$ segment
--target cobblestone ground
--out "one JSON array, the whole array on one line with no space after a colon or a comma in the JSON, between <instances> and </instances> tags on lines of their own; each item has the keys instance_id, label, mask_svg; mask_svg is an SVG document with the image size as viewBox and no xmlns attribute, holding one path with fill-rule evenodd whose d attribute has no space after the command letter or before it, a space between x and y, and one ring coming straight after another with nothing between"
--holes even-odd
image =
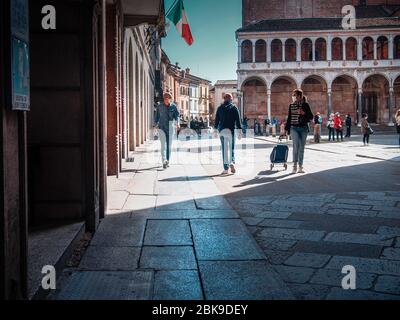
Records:
<instances>
[{"instance_id":1,"label":"cobblestone ground","mask_svg":"<svg viewBox=\"0 0 400 320\"><path fill-rule=\"evenodd\" d=\"M157 143L151 143L134 153L135 162L124 164L124 171L119 178L109 178L109 214L102 222L79 266L65 271L60 286L51 299L237 299L400 299L400 156L396 136L374 137L370 147L361 147L358 136L344 143L308 145L306 152L306 175L291 175L279 168L269 171L269 155L277 141L272 139L242 139L236 155L238 171L236 175L220 176L222 170L218 140L209 140L198 143L182 141L174 145L181 150L174 153L170 169L163 171L160 165ZM342 290L342 268L347 265L353 265L357 272L357 291Z\"/></svg>"},{"instance_id":2,"label":"cobblestone ground","mask_svg":"<svg viewBox=\"0 0 400 320\"><path fill-rule=\"evenodd\" d=\"M283 171L268 171L262 159L268 154L263 148L271 148L273 139L260 139L255 145L266 144L256 152L255 176L230 177L218 183L233 206L239 213L266 255L268 260L289 287L296 299L400 299L400 189L399 185L400 165L399 159L400 149L394 145L395 141L393 137L377 137L374 144L369 147L362 147L357 139L343 143L327 144L310 144L306 151L306 162L307 174L302 176L289 176ZM357 290L342 290L342 268L347 265L353 265L357 272Z\"/></svg>"}]
</instances>

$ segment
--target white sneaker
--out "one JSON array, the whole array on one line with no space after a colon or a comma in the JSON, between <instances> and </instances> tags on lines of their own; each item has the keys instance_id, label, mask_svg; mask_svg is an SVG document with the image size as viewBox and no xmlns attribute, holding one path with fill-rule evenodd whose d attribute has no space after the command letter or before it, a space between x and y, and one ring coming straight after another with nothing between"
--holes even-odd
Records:
<instances>
[{"instance_id":1,"label":"white sneaker","mask_svg":"<svg viewBox=\"0 0 400 320\"><path fill-rule=\"evenodd\" d=\"M298 169L297 166L294 166L293 169L292 174L296 174Z\"/></svg>"},{"instance_id":2,"label":"white sneaker","mask_svg":"<svg viewBox=\"0 0 400 320\"><path fill-rule=\"evenodd\" d=\"M231 163L230 167L231 173L234 174L236 173L236 169L233 163L232 165Z\"/></svg>"},{"instance_id":3,"label":"white sneaker","mask_svg":"<svg viewBox=\"0 0 400 320\"><path fill-rule=\"evenodd\" d=\"M225 170L220 174L223 175L228 175L229 174L229 170Z\"/></svg>"},{"instance_id":4,"label":"white sneaker","mask_svg":"<svg viewBox=\"0 0 400 320\"><path fill-rule=\"evenodd\" d=\"M304 168L301 166L300 165L298 172L298 173L303 174L305 173Z\"/></svg>"}]
</instances>

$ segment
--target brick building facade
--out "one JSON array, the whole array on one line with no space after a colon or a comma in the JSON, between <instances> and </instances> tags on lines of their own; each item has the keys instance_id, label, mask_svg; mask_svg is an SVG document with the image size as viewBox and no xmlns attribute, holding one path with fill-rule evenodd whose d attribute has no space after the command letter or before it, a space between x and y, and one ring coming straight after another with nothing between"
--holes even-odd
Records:
<instances>
[{"instance_id":1,"label":"brick building facade","mask_svg":"<svg viewBox=\"0 0 400 320\"><path fill-rule=\"evenodd\" d=\"M362 112L368 113L372 123L393 125L394 110L400 107L400 8L398 1L337 1L297 0L278 1L272 6L271 1L243 0L243 27L237 31L238 51L238 85L242 111L249 119L262 117L285 119L287 112L287 107L291 100L291 91L296 88L302 88L307 96L314 111L326 115L332 112L350 113L354 119L359 120ZM356 5L356 30L344 30L342 26L342 7L348 4Z\"/></svg>"}]
</instances>

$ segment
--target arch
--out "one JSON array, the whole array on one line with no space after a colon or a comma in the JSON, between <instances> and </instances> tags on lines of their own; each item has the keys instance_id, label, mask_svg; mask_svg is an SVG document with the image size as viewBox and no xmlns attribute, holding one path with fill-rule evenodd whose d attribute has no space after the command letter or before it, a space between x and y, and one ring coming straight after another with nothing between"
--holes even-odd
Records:
<instances>
[{"instance_id":1,"label":"arch","mask_svg":"<svg viewBox=\"0 0 400 320\"><path fill-rule=\"evenodd\" d=\"M394 78L393 85L394 93L393 97L394 115L400 108L400 73L397 77Z\"/></svg>"},{"instance_id":2,"label":"arch","mask_svg":"<svg viewBox=\"0 0 400 320\"><path fill-rule=\"evenodd\" d=\"M278 120L285 121L287 116L288 107L291 102L291 96L293 91L298 87L295 79L289 76L277 76L271 83L271 115Z\"/></svg>"},{"instance_id":3,"label":"arch","mask_svg":"<svg viewBox=\"0 0 400 320\"><path fill-rule=\"evenodd\" d=\"M357 60L357 41L354 37L350 37L346 39L346 60L353 61Z\"/></svg>"},{"instance_id":4,"label":"arch","mask_svg":"<svg viewBox=\"0 0 400 320\"><path fill-rule=\"evenodd\" d=\"M363 82L363 94L362 113L367 113L369 117L369 121L372 123L389 123L389 107L388 103L389 93L389 88L390 80L384 75L379 73L375 73L366 77Z\"/></svg>"},{"instance_id":5,"label":"arch","mask_svg":"<svg viewBox=\"0 0 400 320\"><path fill-rule=\"evenodd\" d=\"M292 62L296 61L297 49L297 45L295 40L293 39L287 39L285 43L285 61Z\"/></svg>"},{"instance_id":6,"label":"arch","mask_svg":"<svg viewBox=\"0 0 400 320\"><path fill-rule=\"evenodd\" d=\"M301 60L304 61L312 61L312 56L313 56L312 52L313 50L313 46L312 41L308 38L306 38L301 41Z\"/></svg>"},{"instance_id":7,"label":"arch","mask_svg":"<svg viewBox=\"0 0 400 320\"><path fill-rule=\"evenodd\" d=\"M307 96L309 102L312 110L314 113L319 112L322 114L328 114L327 92L327 88L328 88L326 79L320 75L314 74L308 76L302 81L301 88L304 92L305 96Z\"/></svg>"},{"instance_id":8,"label":"arch","mask_svg":"<svg viewBox=\"0 0 400 320\"><path fill-rule=\"evenodd\" d=\"M393 40L393 55L394 59L400 59L400 35L397 35Z\"/></svg>"},{"instance_id":9,"label":"arch","mask_svg":"<svg viewBox=\"0 0 400 320\"><path fill-rule=\"evenodd\" d=\"M384 36L380 36L377 40L377 59L382 60L387 60L388 58L388 51L389 53L388 44L388 38Z\"/></svg>"},{"instance_id":10,"label":"arch","mask_svg":"<svg viewBox=\"0 0 400 320\"><path fill-rule=\"evenodd\" d=\"M374 58L374 42L372 38L370 37L365 37L362 41L362 46L363 60L373 60Z\"/></svg>"},{"instance_id":11,"label":"arch","mask_svg":"<svg viewBox=\"0 0 400 320\"><path fill-rule=\"evenodd\" d=\"M250 77L245 80L242 85L241 91L243 92L243 117L247 117L250 121L249 124L253 124L255 119L260 117L264 117L267 113L267 86L266 81L259 77L255 76L256 77Z\"/></svg>"},{"instance_id":12,"label":"arch","mask_svg":"<svg viewBox=\"0 0 400 320\"><path fill-rule=\"evenodd\" d=\"M339 112L342 116L350 114L353 119L357 119L358 88L358 84L357 79L350 75L346 74L340 74L333 80L331 85L332 95L332 110L335 112Z\"/></svg>"},{"instance_id":13,"label":"arch","mask_svg":"<svg viewBox=\"0 0 400 320\"><path fill-rule=\"evenodd\" d=\"M315 47L315 60L318 61L323 61L327 60L327 51L326 40L323 38L319 38L316 40Z\"/></svg>"},{"instance_id":14,"label":"arch","mask_svg":"<svg viewBox=\"0 0 400 320\"><path fill-rule=\"evenodd\" d=\"M261 39L259 41L258 39L255 45L255 62L260 62L258 63L266 62L267 58L267 45L265 41Z\"/></svg>"},{"instance_id":15,"label":"arch","mask_svg":"<svg viewBox=\"0 0 400 320\"><path fill-rule=\"evenodd\" d=\"M337 37L332 40L332 60L336 61L343 60L343 42L341 38L340 38Z\"/></svg>"},{"instance_id":16,"label":"arch","mask_svg":"<svg viewBox=\"0 0 400 320\"><path fill-rule=\"evenodd\" d=\"M274 39L271 43L271 61L274 62L282 62L282 41L279 39Z\"/></svg>"},{"instance_id":17,"label":"arch","mask_svg":"<svg viewBox=\"0 0 400 320\"><path fill-rule=\"evenodd\" d=\"M242 63L249 63L253 62L253 45L251 41L249 40L244 40L242 43L241 49Z\"/></svg>"}]
</instances>

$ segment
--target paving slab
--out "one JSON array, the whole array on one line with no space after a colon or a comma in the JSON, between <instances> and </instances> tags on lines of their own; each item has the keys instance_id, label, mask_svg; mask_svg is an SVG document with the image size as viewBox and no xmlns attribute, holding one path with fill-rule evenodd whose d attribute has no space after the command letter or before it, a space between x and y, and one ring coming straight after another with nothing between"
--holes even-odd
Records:
<instances>
[{"instance_id":1,"label":"paving slab","mask_svg":"<svg viewBox=\"0 0 400 320\"><path fill-rule=\"evenodd\" d=\"M348 233L336 232L332 232L327 235L324 239L324 241L344 243L366 244L371 245L386 246L390 246L394 243L392 239L387 240L384 236L372 234L364 234Z\"/></svg>"},{"instance_id":2,"label":"paving slab","mask_svg":"<svg viewBox=\"0 0 400 320\"><path fill-rule=\"evenodd\" d=\"M203 296L198 271L192 271L189 270L185 271L160 271L155 274L154 291L154 295L153 300L203 300Z\"/></svg>"},{"instance_id":3,"label":"paving slab","mask_svg":"<svg viewBox=\"0 0 400 320\"><path fill-rule=\"evenodd\" d=\"M375 291L380 292L398 295L400 295L400 277L386 276L380 276L374 288ZM400 297L397 298L400 300Z\"/></svg>"},{"instance_id":4,"label":"paving slab","mask_svg":"<svg viewBox=\"0 0 400 320\"><path fill-rule=\"evenodd\" d=\"M135 211L148 210L154 210L156 205L156 197L151 195L130 195L127 199L127 200L123 208L125 210Z\"/></svg>"},{"instance_id":5,"label":"paving slab","mask_svg":"<svg viewBox=\"0 0 400 320\"><path fill-rule=\"evenodd\" d=\"M321 300L325 299L325 298L329 292L330 288L329 286L319 285L313 284L315 285L305 284L288 284L289 288L294 296L296 300Z\"/></svg>"},{"instance_id":6,"label":"paving slab","mask_svg":"<svg viewBox=\"0 0 400 320\"><path fill-rule=\"evenodd\" d=\"M270 267L266 261L200 261L199 266L205 294L207 300L288 300L293 299L293 296L278 274Z\"/></svg>"},{"instance_id":7,"label":"paving slab","mask_svg":"<svg viewBox=\"0 0 400 320\"><path fill-rule=\"evenodd\" d=\"M315 272L315 269L302 267L296 267L288 266L278 265L273 268L279 273L283 280L283 281L293 283L305 283L309 281L312 276Z\"/></svg>"},{"instance_id":8,"label":"paving slab","mask_svg":"<svg viewBox=\"0 0 400 320\"><path fill-rule=\"evenodd\" d=\"M189 225L189 221L185 220L148 220L144 242L144 246L189 246L193 245L192 238Z\"/></svg>"},{"instance_id":9,"label":"paving slab","mask_svg":"<svg viewBox=\"0 0 400 320\"><path fill-rule=\"evenodd\" d=\"M210 220L205 219L203 220L195 220L191 221L191 225L197 258L200 260L248 260L263 259L265 258L255 241L244 224L240 219Z\"/></svg>"},{"instance_id":10,"label":"paving slab","mask_svg":"<svg viewBox=\"0 0 400 320\"><path fill-rule=\"evenodd\" d=\"M149 271L131 271L127 272L117 271L74 271L66 276L62 283L62 289L53 295L52 299L61 300L147 300L151 299L151 292L153 277L153 272Z\"/></svg>"},{"instance_id":11,"label":"paving slab","mask_svg":"<svg viewBox=\"0 0 400 320\"><path fill-rule=\"evenodd\" d=\"M146 223L146 219L132 219L125 217L111 216L113 217L108 217L102 220L98 229L91 242L91 245L96 246L110 247L127 246L141 246L143 242L143 237Z\"/></svg>"},{"instance_id":12,"label":"paving slab","mask_svg":"<svg viewBox=\"0 0 400 320\"><path fill-rule=\"evenodd\" d=\"M387 237L400 237L400 228L396 227L392 227L382 226L378 228L377 233L380 235Z\"/></svg>"},{"instance_id":13,"label":"paving slab","mask_svg":"<svg viewBox=\"0 0 400 320\"><path fill-rule=\"evenodd\" d=\"M231 210L232 208L225 198L222 196L213 196L195 195L195 200L197 208L201 210Z\"/></svg>"},{"instance_id":14,"label":"paving slab","mask_svg":"<svg viewBox=\"0 0 400 320\"><path fill-rule=\"evenodd\" d=\"M138 269L138 264L140 253L140 248L134 247L104 247L90 246L85 253L81 262L79 265L79 269L94 270L134 270Z\"/></svg>"},{"instance_id":15,"label":"paving slab","mask_svg":"<svg viewBox=\"0 0 400 320\"><path fill-rule=\"evenodd\" d=\"M140 261L140 268L143 269L168 270L197 270L197 265L194 253L193 247L144 247L142 253Z\"/></svg>"},{"instance_id":16,"label":"paving slab","mask_svg":"<svg viewBox=\"0 0 400 320\"><path fill-rule=\"evenodd\" d=\"M299 240L319 241L327 234L323 231L304 230L300 229L275 228L266 228L259 234L262 236L273 238Z\"/></svg>"},{"instance_id":17,"label":"paving slab","mask_svg":"<svg viewBox=\"0 0 400 320\"><path fill-rule=\"evenodd\" d=\"M157 197L156 206L156 210L161 211L187 210L196 210L196 206L192 195L189 195L185 196L159 196Z\"/></svg>"},{"instance_id":18,"label":"paving slab","mask_svg":"<svg viewBox=\"0 0 400 320\"><path fill-rule=\"evenodd\" d=\"M285 261L285 265L294 266L311 267L316 268L320 268L324 266L328 262L331 257L332 256L319 254L311 253L299 253L297 252L290 257L290 258Z\"/></svg>"},{"instance_id":19,"label":"paving slab","mask_svg":"<svg viewBox=\"0 0 400 320\"><path fill-rule=\"evenodd\" d=\"M255 237L258 243L261 247L262 248L268 250L281 250L285 251L290 249L294 246L296 245L297 241L295 240L278 239L262 237L258 233Z\"/></svg>"},{"instance_id":20,"label":"paving slab","mask_svg":"<svg viewBox=\"0 0 400 320\"><path fill-rule=\"evenodd\" d=\"M400 262L400 248L387 248L383 251L381 259L395 260L399 260Z\"/></svg>"},{"instance_id":21,"label":"paving slab","mask_svg":"<svg viewBox=\"0 0 400 320\"><path fill-rule=\"evenodd\" d=\"M239 215L233 210L185 210L163 211L155 211L150 213L148 212L141 213L139 216L143 218L146 218L150 220L178 220L201 219L238 219Z\"/></svg>"},{"instance_id":22,"label":"paving slab","mask_svg":"<svg viewBox=\"0 0 400 320\"><path fill-rule=\"evenodd\" d=\"M360 258L354 257L348 257L334 256L330 261L326 267L328 269L342 270L343 267L349 265L354 266L358 272L372 273L382 275L389 275L400 276L400 261L395 261L379 259Z\"/></svg>"}]
</instances>

